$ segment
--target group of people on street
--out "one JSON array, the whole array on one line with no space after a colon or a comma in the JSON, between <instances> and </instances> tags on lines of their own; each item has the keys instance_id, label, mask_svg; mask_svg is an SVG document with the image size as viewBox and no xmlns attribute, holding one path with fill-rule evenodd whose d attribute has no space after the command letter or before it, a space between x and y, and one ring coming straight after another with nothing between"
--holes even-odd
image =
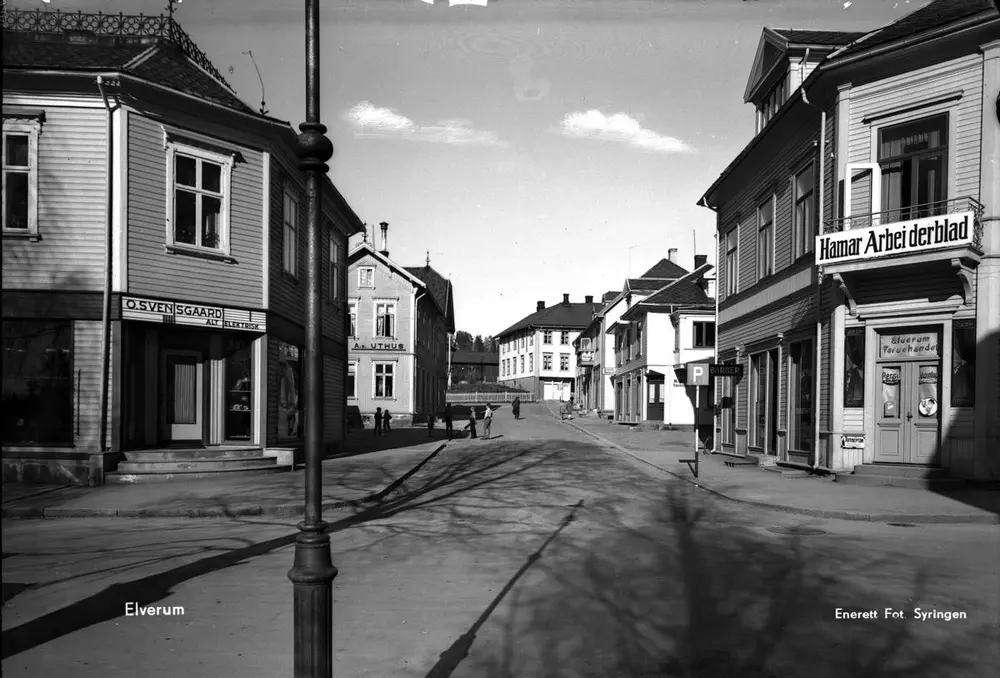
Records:
<instances>
[{"instance_id":1,"label":"group of people on street","mask_svg":"<svg viewBox=\"0 0 1000 678\"><path fill-rule=\"evenodd\" d=\"M374 415L374 436L384 435L391 431L390 421L391 417L389 410L378 407ZM490 439L493 414L495 409L487 402L483 419L483 439ZM452 440L454 436L452 407L451 403L447 403L443 414L443 418L448 439ZM470 408L468 428L471 438L477 438L477 423L476 412L474 408ZM520 419L520 399L516 397L512 403L512 412L515 419ZM436 418L433 413L428 413L428 436L433 437L434 426Z\"/></svg>"},{"instance_id":2,"label":"group of people on street","mask_svg":"<svg viewBox=\"0 0 1000 678\"><path fill-rule=\"evenodd\" d=\"M378 407L374 415L374 433L376 437L389 433L391 430L390 422L392 418L388 409L383 411L381 407Z\"/></svg>"}]
</instances>

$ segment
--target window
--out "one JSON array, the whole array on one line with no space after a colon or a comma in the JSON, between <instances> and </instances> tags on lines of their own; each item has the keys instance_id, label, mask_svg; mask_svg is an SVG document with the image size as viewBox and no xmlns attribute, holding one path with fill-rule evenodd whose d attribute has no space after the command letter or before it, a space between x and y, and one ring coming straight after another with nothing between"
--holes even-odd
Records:
<instances>
[{"instance_id":1,"label":"window","mask_svg":"<svg viewBox=\"0 0 1000 678\"><path fill-rule=\"evenodd\" d=\"M561 334L561 342L560 340L561 345L569 345L570 341L569 336L570 338L570 333L567 331L562 331Z\"/></svg>"},{"instance_id":2,"label":"window","mask_svg":"<svg viewBox=\"0 0 1000 678\"><path fill-rule=\"evenodd\" d=\"M349 302L349 337L357 337L357 322L358 302L353 300Z\"/></svg>"},{"instance_id":3,"label":"window","mask_svg":"<svg viewBox=\"0 0 1000 678\"><path fill-rule=\"evenodd\" d=\"M553 333L552 330L544 330L543 335L543 344L552 344L552 337Z\"/></svg>"},{"instance_id":4,"label":"window","mask_svg":"<svg viewBox=\"0 0 1000 678\"><path fill-rule=\"evenodd\" d=\"M636 326L636 356L639 357L642 355L642 322L638 322Z\"/></svg>"},{"instance_id":5,"label":"window","mask_svg":"<svg viewBox=\"0 0 1000 678\"><path fill-rule=\"evenodd\" d=\"M528 356L528 369L529 373L534 371L533 357L533 353L529 353Z\"/></svg>"},{"instance_id":6,"label":"window","mask_svg":"<svg viewBox=\"0 0 1000 678\"><path fill-rule=\"evenodd\" d=\"M726 253L725 257L726 267L726 292L727 296L735 295L738 291L738 242L739 226L738 224L728 232L726 236Z\"/></svg>"},{"instance_id":7,"label":"window","mask_svg":"<svg viewBox=\"0 0 1000 678\"><path fill-rule=\"evenodd\" d=\"M278 405L278 439L296 439L301 438L300 413L299 405L300 401L301 374L300 353L299 347L278 341L279 400Z\"/></svg>"},{"instance_id":8,"label":"window","mask_svg":"<svg viewBox=\"0 0 1000 678\"><path fill-rule=\"evenodd\" d=\"M530 346L534 346L534 340L535 336L536 335L532 334L528 336L528 345Z\"/></svg>"},{"instance_id":9,"label":"window","mask_svg":"<svg viewBox=\"0 0 1000 678\"><path fill-rule=\"evenodd\" d=\"M807 452L812 450L813 440L813 422L812 397L814 385L813 354L810 341L791 343L788 361L788 401L789 405L788 422L789 449Z\"/></svg>"},{"instance_id":10,"label":"window","mask_svg":"<svg viewBox=\"0 0 1000 678\"><path fill-rule=\"evenodd\" d=\"M976 325L974 320L955 320L953 324L951 407L970 407L975 405L976 361Z\"/></svg>"},{"instance_id":11,"label":"window","mask_svg":"<svg viewBox=\"0 0 1000 678\"><path fill-rule=\"evenodd\" d=\"M569 371L570 367L570 354L560 354L560 371Z\"/></svg>"},{"instance_id":12,"label":"window","mask_svg":"<svg viewBox=\"0 0 1000 678\"><path fill-rule=\"evenodd\" d=\"M37 145L39 126L38 122L14 121L4 121L3 128L2 186L3 214L2 228L5 235L13 235L36 236L38 232L37 213L37 166L38 162Z\"/></svg>"},{"instance_id":13,"label":"window","mask_svg":"<svg viewBox=\"0 0 1000 678\"><path fill-rule=\"evenodd\" d=\"M521 354L520 359L520 373L524 373L525 371L525 356Z\"/></svg>"},{"instance_id":14,"label":"window","mask_svg":"<svg viewBox=\"0 0 1000 678\"><path fill-rule=\"evenodd\" d=\"M816 208L815 187L816 181L814 164L810 163L807 167L796 175L794 179L794 195L793 234L793 260L813 250L814 238L816 234Z\"/></svg>"},{"instance_id":15,"label":"window","mask_svg":"<svg viewBox=\"0 0 1000 678\"><path fill-rule=\"evenodd\" d=\"M228 252L228 219L227 200L232 159L203 150L170 144L168 150L171 190L168 236L168 247L194 248L222 252Z\"/></svg>"},{"instance_id":16,"label":"window","mask_svg":"<svg viewBox=\"0 0 1000 678\"><path fill-rule=\"evenodd\" d=\"M73 444L73 403L74 389L72 352L73 342L72 323L68 321L5 320L2 324L3 361L2 366L2 439L5 444Z\"/></svg>"},{"instance_id":17,"label":"window","mask_svg":"<svg viewBox=\"0 0 1000 678\"><path fill-rule=\"evenodd\" d=\"M298 277L298 201L287 188L284 194L283 221L283 270L293 277Z\"/></svg>"},{"instance_id":18,"label":"window","mask_svg":"<svg viewBox=\"0 0 1000 678\"><path fill-rule=\"evenodd\" d=\"M374 397L379 398L394 398L394 370L395 364L390 362L374 362Z\"/></svg>"},{"instance_id":19,"label":"window","mask_svg":"<svg viewBox=\"0 0 1000 678\"><path fill-rule=\"evenodd\" d=\"M374 267L360 267L358 270L359 279L358 286L361 288L374 288Z\"/></svg>"},{"instance_id":20,"label":"window","mask_svg":"<svg viewBox=\"0 0 1000 678\"><path fill-rule=\"evenodd\" d=\"M865 395L865 330L861 327L845 329L845 365L844 388L844 408L857 408L864 407Z\"/></svg>"},{"instance_id":21,"label":"window","mask_svg":"<svg viewBox=\"0 0 1000 678\"><path fill-rule=\"evenodd\" d=\"M352 361L348 363L348 370L346 390L346 398L357 398L357 379L358 361Z\"/></svg>"},{"instance_id":22,"label":"window","mask_svg":"<svg viewBox=\"0 0 1000 678\"><path fill-rule=\"evenodd\" d=\"M395 323L395 302L376 302L375 307L375 333L376 337L394 338L396 326Z\"/></svg>"},{"instance_id":23,"label":"window","mask_svg":"<svg viewBox=\"0 0 1000 678\"><path fill-rule=\"evenodd\" d=\"M342 287L341 282L342 273L341 248L336 236L331 232L330 236L329 251L329 267L328 298L332 303L341 300Z\"/></svg>"},{"instance_id":24,"label":"window","mask_svg":"<svg viewBox=\"0 0 1000 678\"><path fill-rule=\"evenodd\" d=\"M693 347L700 348L712 347L715 343L715 332L716 326L715 322L693 322Z\"/></svg>"},{"instance_id":25,"label":"window","mask_svg":"<svg viewBox=\"0 0 1000 678\"><path fill-rule=\"evenodd\" d=\"M888 212L881 221L888 223L936 215L946 205L947 195L946 171L948 155L948 114L943 114L886 128L879 131L879 151L878 155L882 176L882 212Z\"/></svg>"},{"instance_id":26,"label":"window","mask_svg":"<svg viewBox=\"0 0 1000 678\"><path fill-rule=\"evenodd\" d=\"M772 195L758 209L757 265L757 276L759 280L773 274L773 231L774 201Z\"/></svg>"},{"instance_id":27,"label":"window","mask_svg":"<svg viewBox=\"0 0 1000 678\"><path fill-rule=\"evenodd\" d=\"M553 353L543 353L543 361L542 370L551 370L553 363Z\"/></svg>"}]
</instances>

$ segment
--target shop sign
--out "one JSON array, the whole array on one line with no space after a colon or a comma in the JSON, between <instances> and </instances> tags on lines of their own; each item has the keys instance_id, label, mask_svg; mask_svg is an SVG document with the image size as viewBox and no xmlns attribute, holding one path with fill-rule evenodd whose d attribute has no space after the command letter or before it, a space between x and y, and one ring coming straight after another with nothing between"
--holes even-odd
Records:
<instances>
[{"instance_id":1,"label":"shop sign","mask_svg":"<svg viewBox=\"0 0 1000 678\"><path fill-rule=\"evenodd\" d=\"M387 351L405 351L404 343L392 343L372 342L370 343L355 343L352 350L364 350Z\"/></svg>"},{"instance_id":2,"label":"shop sign","mask_svg":"<svg viewBox=\"0 0 1000 678\"><path fill-rule=\"evenodd\" d=\"M254 311L172 301L167 301L125 296L122 300L122 318L126 320L135 320L178 325L258 332L262 333L266 332L266 313L262 311Z\"/></svg>"},{"instance_id":3,"label":"shop sign","mask_svg":"<svg viewBox=\"0 0 1000 678\"><path fill-rule=\"evenodd\" d=\"M891 255L917 252L973 243L973 212L958 213L859 229L853 229L817 236L816 245L817 261L819 265L876 258Z\"/></svg>"},{"instance_id":4,"label":"shop sign","mask_svg":"<svg viewBox=\"0 0 1000 678\"><path fill-rule=\"evenodd\" d=\"M921 333L895 334L884 334L879 337L879 358L920 358L924 357L935 358L939 356L938 332L923 332Z\"/></svg>"},{"instance_id":5,"label":"shop sign","mask_svg":"<svg viewBox=\"0 0 1000 678\"><path fill-rule=\"evenodd\" d=\"M743 377L744 367L742 364L713 364L709 366L709 377L732 377L739 378Z\"/></svg>"},{"instance_id":6,"label":"shop sign","mask_svg":"<svg viewBox=\"0 0 1000 678\"><path fill-rule=\"evenodd\" d=\"M611 368L605 367L603 371L604 371L604 374L610 376L610 375L614 375L615 371L615 368Z\"/></svg>"},{"instance_id":7,"label":"shop sign","mask_svg":"<svg viewBox=\"0 0 1000 678\"><path fill-rule=\"evenodd\" d=\"M864 449L865 445L865 436L861 435L841 435L841 449Z\"/></svg>"}]
</instances>

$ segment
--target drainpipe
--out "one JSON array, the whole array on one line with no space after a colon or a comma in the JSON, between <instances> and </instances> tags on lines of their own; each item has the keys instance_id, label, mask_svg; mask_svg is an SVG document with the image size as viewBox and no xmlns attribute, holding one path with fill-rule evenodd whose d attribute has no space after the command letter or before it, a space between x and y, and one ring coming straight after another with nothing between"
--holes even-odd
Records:
<instances>
[{"instance_id":1,"label":"drainpipe","mask_svg":"<svg viewBox=\"0 0 1000 678\"><path fill-rule=\"evenodd\" d=\"M820 368L822 357L821 341L822 337L822 288L823 278L822 271L818 271L817 279L816 302L815 364L814 369L815 377L814 400L814 452L812 466L818 468L823 465L820 460L820 426L821 420L820 403L821 389ZM820 111L821 123L819 147L818 188L818 227L821 223L824 215L825 204L825 171L826 149L826 111L808 101L804 87L801 91L802 102ZM832 381L835 375L830 375Z\"/></svg>"},{"instance_id":2,"label":"drainpipe","mask_svg":"<svg viewBox=\"0 0 1000 678\"><path fill-rule=\"evenodd\" d=\"M716 324L715 339L713 343L713 363L717 364L719 356L718 348L719 336L719 293L718 289L719 277L719 263L718 258L720 245L718 227L717 227L714 234L714 238L716 243L715 251L717 259L714 290L715 322ZM712 453L721 452L721 444L716 435L720 423L718 419L720 415L719 400L719 395L716 391L715 396L715 405L713 408L713 428L712 432L713 448ZM698 204L711 210L717 214L719 209L708 204L704 195Z\"/></svg>"},{"instance_id":3,"label":"drainpipe","mask_svg":"<svg viewBox=\"0 0 1000 678\"><path fill-rule=\"evenodd\" d=\"M114 170L113 141L114 130L113 113L118 107L117 101L113 108L104 87L105 83L104 76L98 74L96 82L108 114L107 131L107 194L106 205L105 258L106 262L103 285L102 334L101 344L99 424L99 449L103 453L108 450L108 436L109 384L110 320L113 254L112 250L113 210L113 174Z\"/></svg>"},{"instance_id":4,"label":"drainpipe","mask_svg":"<svg viewBox=\"0 0 1000 678\"><path fill-rule=\"evenodd\" d=\"M804 70L805 64L807 63L811 48L807 47L803 57L800 61L799 67L800 79L800 85L805 80Z\"/></svg>"}]
</instances>

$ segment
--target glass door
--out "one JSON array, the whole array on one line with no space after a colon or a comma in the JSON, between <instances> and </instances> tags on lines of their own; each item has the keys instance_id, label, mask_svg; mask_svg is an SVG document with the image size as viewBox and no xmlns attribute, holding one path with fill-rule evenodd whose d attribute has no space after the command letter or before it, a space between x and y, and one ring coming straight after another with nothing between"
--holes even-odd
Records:
<instances>
[{"instance_id":1,"label":"glass door","mask_svg":"<svg viewBox=\"0 0 1000 678\"><path fill-rule=\"evenodd\" d=\"M254 411L252 369L250 340L227 340L225 347L225 362L226 408L224 436L226 440L248 442L252 441Z\"/></svg>"}]
</instances>

